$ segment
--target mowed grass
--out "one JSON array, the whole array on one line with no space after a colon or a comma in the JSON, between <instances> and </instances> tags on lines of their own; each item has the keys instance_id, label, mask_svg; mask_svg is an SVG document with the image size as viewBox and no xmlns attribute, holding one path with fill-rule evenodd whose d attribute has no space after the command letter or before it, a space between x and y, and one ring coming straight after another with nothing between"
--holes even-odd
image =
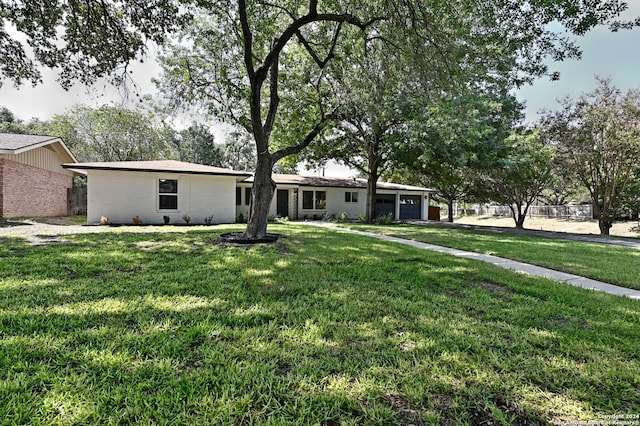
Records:
<instances>
[{"instance_id":1,"label":"mowed grass","mask_svg":"<svg viewBox=\"0 0 640 426\"><path fill-rule=\"evenodd\" d=\"M257 424L277 425L444 424L546 424L558 421L596 420L606 415L636 414L640 405L640 302L510 272L487 264L324 229L289 224L271 226L269 231L285 234L277 244L242 247L215 243L219 233L242 229L222 226L184 233L118 233L63 237L68 243L34 247L16 239L3 239L0 248L0 420L4 424L156 424L160 425Z\"/></svg>"},{"instance_id":2,"label":"mowed grass","mask_svg":"<svg viewBox=\"0 0 640 426\"><path fill-rule=\"evenodd\" d=\"M536 265L634 289L640 290L640 250L624 247L518 234L496 231L471 230L462 228L450 228L403 224L382 226L378 225L341 224L345 227L403 238L464 250L493 255Z\"/></svg>"}]
</instances>

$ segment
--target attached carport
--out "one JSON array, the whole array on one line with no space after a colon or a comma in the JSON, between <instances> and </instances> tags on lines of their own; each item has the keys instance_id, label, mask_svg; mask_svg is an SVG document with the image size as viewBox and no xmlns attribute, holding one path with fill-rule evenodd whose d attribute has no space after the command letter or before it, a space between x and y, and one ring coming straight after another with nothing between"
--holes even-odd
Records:
<instances>
[{"instance_id":1,"label":"attached carport","mask_svg":"<svg viewBox=\"0 0 640 426\"><path fill-rule=\"evenodd\" d=\"M391 214L395 220L427 220L428 216L429 196L432 190L425 188L412 187L404 185L385 183L378 184L386 187L376 194L376 217L388 214ZM394 189L394 191L389 190Z\"/></svg>"}]
</instances>

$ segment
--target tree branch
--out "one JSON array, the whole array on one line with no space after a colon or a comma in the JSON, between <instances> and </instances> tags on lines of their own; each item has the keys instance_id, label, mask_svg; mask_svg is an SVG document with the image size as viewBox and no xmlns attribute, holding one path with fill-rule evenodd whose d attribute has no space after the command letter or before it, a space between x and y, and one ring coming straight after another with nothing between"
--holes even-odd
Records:
<instances>
[{"instance_id":1,"label":"tree branch","mask_svg":"<svg viewBox=\"0 0 640 426\"><path fill-rule=\"evenodd\" d=\"M279 160L289 155L298 153L310 145L314 140L329 124L331 122L335 120L339 120L343 118L340 114L336 113L325 115L304 138L299 144L283 148L271 154L271 160L274 165Z\"/></svg>"},{"instance_id":2,"label":"tree branch","mask_svg":"<svg viewBox=\"0 0 640 426\"><path fill-rule=\"evenodd\" d=\"M278 59L276 58L271 67L270 74L270 104L269 109L265 123L263 127L265 134L269 137L274 125L275 120L277 113L278 107L280 103L280 99L278 91L279 63Z\"/></svg>"},{"instance_id":3,"label":"tree branch","mask_svg":"<svg viewBox=\"0 0 640 426\"><path fill-rule=\"evenodd\" d=\"M245 0L238 0L238 8L242 31L244 48L244 61L250 80L254 79L255 73L253 62L253 39L251 31L249 27Z\"/></svg>"},{"instance_id":4,"label":"tree branch","mask_svg":"<svg viewBox=\"0 0 640 426\"><path fill-rule=\"evenodd\" d=\"M324 69L329 61L334 57L335 48L339 37L342 26L342 22L339 22L335 32L334 33L329 51L323 61L314 51L312 47L309 42L305 39L300 30L296 31L296 35L298 39L303 45L316 63L320 69Z\"/></svg>"},{"instance_id":5,"label":"tree branch","mask_svg":"<svg viewBox=\"0 0 640 426\"><path fill-rule=\"evenodd\" d=\"M339 14L320 14L311 12L295 20L284 30L281 36L277 39L272 48L265 58L261 66L255 71L256 77L263 82L269 69L286 45L297 32L306 25L315 22L326 22L347 23L364 30L375 23L384 19L383 17L377 17L365 22L359 18L349 13ZM310 6L317 5L317 0L311 0ZM244 0L239 0L240 3L244 5ZM244 12L246 19L246 10Z\"/></svg>"}]
</instances>

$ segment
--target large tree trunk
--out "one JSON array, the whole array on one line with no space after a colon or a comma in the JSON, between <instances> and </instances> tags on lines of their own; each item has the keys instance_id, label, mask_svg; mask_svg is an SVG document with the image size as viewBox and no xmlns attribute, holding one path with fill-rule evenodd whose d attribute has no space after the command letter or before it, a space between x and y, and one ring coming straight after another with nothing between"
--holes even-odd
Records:
<instances>
[{"instance_id":1,"label":"large tree trunk","mask_svg":"<svg viewBox=\"0 0 640 426\"><path fill-rule=\"evenodd\" d=\"M601 217L598 222L599 227L601 236L602 235L606 235L606 236L610 235L610 231L611 225L608 225Z\"/></svg>"},{"instance_id":2,"label":"large tree trunk","mask_svg":"<svg viewBox=\"0 0 640 426\"><path fill-rule=\"evenodd\" d=\"M606 217L602 214L601 213L598 219L598 224L601 236L602 235L606 235L606 236L610 235L610 230L613 224L612 220L611 219Z\"/></svg>"},{"instance_id":3,"label":"large tree trunk","mask_svg":"<svg viewBox=\"0 0 640 426\"><path fill-rule=\"evenodd\" d=\"M376 208L377 186L377 182L378 178L377 173L371 173L368 175L367 184L366 211L366 219L367 223L373 223L376 218Z\"/></svg>"},{"instance_id":4,"label":"large tree trunk","mask_svg":"<svg viewBox=\"0 0 640 426\"><path fill-rule=\"evenodd\" d=\"M276 186L272 179L272 166L270 158L263 158L258 160L253 184L252 197L247 225L244 235L245 238L263 238L267 233L268 216Z\"/></svg>"},{"instance_id":5,"label":"large tree trunk","mask_svg":"<svg viewBox=\"0 0 640 426\"><path fill-rule=\"evenodd\" d=\"M524 224L526 217L526 210L523 214L519 206L517 213L517 217L515 220L515 227L520 230L524 229Z\"/></svg>"},{"instance_id":6,"label":"large tree trunk","mask_svg":"<svg viewBox=\"0 0 640 426\"><path fill-rule=\"evenodd\" d=\"M448 218L447 219L449 223L453 223L454 221L454 210L453 212L454 200L452 199L447 199L448 215L447 214Z\"/></svg>"},{"instance_id":7,"label":"large tree trunk","mask_svg":"<svg viewBox=\"0 0 640 426\"><path fill-rule=\"evenodd\" d=\"M523 214L521 205L517 204L516 205L510 204L509 207L511 211L512 215L512 219L514 220L516 230L517 229L524 229L524 222L526 218L526 214Z\"/></svg>"},{"instance_id":8,"label":"large tree trunk","mask_svg":"<svg viewBox=\"0 0 640 426\"><path fill-rule=\"evenodd\" d=\"M518 205L518 219L516 222L516 229L520 229L520 230L524 229L524 223L530 206L533 201L533 199L528 199L530 200L525 201L524 209L522 205Z\"/></svg>"},{"instance_id":9,"label":"large tree trunk","mask_svg":"<svg viewBox=\"0 0 640 426\"><path fill-rule=\"evenodd\" d=\"M368 169L367 178L367 191L366 214L366 219L367 223L373 223L377 217L376 205L377 191L377 182L380 176L380 167L381 159L377 152L380 144L380 139L375 139L367 145L367 165Z\"/></svg>"},{"instance_id":10,"label":"large tree trunk","mask_svg":"<svg viewBox=\"0 0 640 426\"><path fill-rule=\"evenodd\" d=\"M600 214L601 210L599 205L598 202L592 202L592 219L600 219Z\"/></svg>"},{"instance_id":11,"label":"large tree trunk","mask_svg":"<svg viewBox=\"0 0 640 426\"><path fill-rule=\"evenodd\" d=\"M613 221L612 219L608 217L609 215L608 209L603 205L598 201L593 202L593 213L594 219L597 219L600 232L601 235L610 235L610 228L612 227Z\"/></svg>"}]
</instances>

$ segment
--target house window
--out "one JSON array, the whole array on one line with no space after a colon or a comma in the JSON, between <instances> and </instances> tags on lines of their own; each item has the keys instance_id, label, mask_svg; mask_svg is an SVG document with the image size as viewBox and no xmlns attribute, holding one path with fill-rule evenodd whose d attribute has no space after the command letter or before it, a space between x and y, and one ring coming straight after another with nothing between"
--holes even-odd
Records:
<instances>
[{"instance_id":1,"label":"house window","mask_svg":"<svg viewBox=\"0 0 640 426\"><path fill-rule=\"evenodd\" d=\"M242 194L241 189L240 187L236 187L236 206L242 205L241 204L241 196Z\"/></svg>"},{"instance_id":2,"label":"house window","mask_svg":"<svg viewBox=\"0 0 640 426\"><path fill-rule=\"evenodd\" d=\"M345 192L345 202L348 203L357 203L358 201L358 192Z\"/></svg>"},{"instance_id":3,"label":"house window","mask_svg":"<svg viewBox=\"0 0 640 426\"><path fill-rule=\"evenodd\" d=\"M316 191L315 194L315 209L326 209L326 191Z\"/></svg>"},{"instance_id":4,"label":"house window","mask_svg":"<svg viewBox=\"0 0 640 426\"><path fill-rule=\"evenodd\" d=\"M250 205L251 196L252 192L252 188L250 187L246 188L245 189L245 205Z\"/></svg>"},{"instance_id":5,"label":"house window","mask_svg":"<svg viewBox=\"0 0 640 426\"><path fill-rule=\"evenodd\" d=\"M174 179L159 179L159 210L178 210L178 181Z\"/></svg>"},{"instance_id":6,"label":"house window","mask_svg":"<svg viewBox=\"0 0 640 426\"><path fill-rule=\"evenodd\" d=\"M303 191L303 204L302 208L308 210L316 209L317 210L322 210L326 209L326 191Z\"/></svg>"},{"instance_id":7,"label":"house window","mask_svg":"<svg viewBox=\"0 0 640 426\"><path fill-rule=\"evenodd\" d=\"M303 209L309 209L309 210L313 209L314 201L313 203L314 195L313 191L303 191Z\"/></svg>"}]
</instances>

